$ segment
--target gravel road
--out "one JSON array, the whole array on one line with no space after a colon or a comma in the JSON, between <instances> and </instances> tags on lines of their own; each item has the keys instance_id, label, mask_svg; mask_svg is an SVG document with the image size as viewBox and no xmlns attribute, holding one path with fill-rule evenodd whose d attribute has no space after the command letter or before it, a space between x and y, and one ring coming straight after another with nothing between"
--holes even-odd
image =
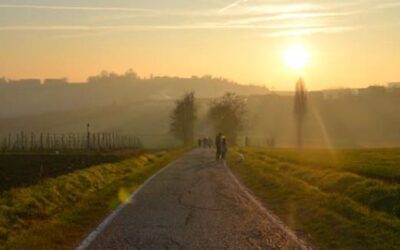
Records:
<instances>
[{"instance_id":1,"label":"gravel road","mask_svg":"<svg viewBox=\"0 0 400 250\"><path fill-rule=\"evenodd\" d=\"M124 207L97 237L91 243L87 249L244 249L307 249L304 243L300 241L275 218L259 205L232 176L229 170L220 162L214 161L214 152L210 150L197 149L186 154L152 179L135 195L131 203Z\"/></svg>"}]
</instances>

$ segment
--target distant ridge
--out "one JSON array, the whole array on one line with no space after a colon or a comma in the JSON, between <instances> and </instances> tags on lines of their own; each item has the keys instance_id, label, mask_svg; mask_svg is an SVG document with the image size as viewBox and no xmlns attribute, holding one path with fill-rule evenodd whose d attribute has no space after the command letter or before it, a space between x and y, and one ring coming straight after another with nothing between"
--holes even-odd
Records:
<instances>
[{"instance_id":1,"label":"distant ridge","mask_svg":"<svg viewBox=\"0 0 400 250\"><path fill-rule=\"evenodd\" d=\"M188 78L161 76L146 78L141 78L131 70L121 75L115 73L103 72L96 76L89 77L86 83L68 83L66 78L58 79L47 79L42 82L40 79L32 79L12 80L0 79L0 117L5 117L36 114L48 112L73 110L84 108L99 107L117 104L124 104L138 101L153 100L175 100L188 91L194 91L199 98L209 98L218 97L227 92L234 92L240 95L264 94L269 93L268 89L264 87L252 85L241 85L235 82L222 78L217 78L210 76L205 76L199 77L195 76Z\"/></svg>"}]
</instances>

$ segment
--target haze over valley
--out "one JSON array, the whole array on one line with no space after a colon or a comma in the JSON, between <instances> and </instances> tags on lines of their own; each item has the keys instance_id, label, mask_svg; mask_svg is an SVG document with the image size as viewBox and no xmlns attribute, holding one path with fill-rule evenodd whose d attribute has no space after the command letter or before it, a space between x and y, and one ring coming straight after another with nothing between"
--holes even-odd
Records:
<instances>
[{"instance_id":1,"label":"haze over valley","mask_svg":"<svg viewBox=\"0 0 400 250\"><path fill-rule=\"evenodd\" d=\"M187 92L194 91L196 96L199 110L199 123L196 127L196 136L204 136L215 132L207 124L207 109L212 100L221 96L227 92L233 92L245 98L248 105L247 125L241 136L253 137L253 143L262 144L269 138L273 138L278 146L293 146L294 130L292 118L293 92L277 92L258 86L243 85L221 78L209 76L185 78L173 77L162 77L142 78L130 70L123 74L105 72L89 78L85 83L68 83L66 79L48 79L42 81L38 79L2 80L0 84L0 132L3 136L21 131L52 133L81 133L85 131L86 124L90 123L93 130L97 132L118 132L137 136L150 146L180 145L169 132L169 119L176 100ZM393 83L386 86L373 86L361 89L334 89L309 92L310 108L309 118L307 122L305 136L308 145L316 147L347 146L398 146L400 134L396 129L400 123L400 117L396 111L400 98L399 84Z\"/></svg>"}]
</instances>

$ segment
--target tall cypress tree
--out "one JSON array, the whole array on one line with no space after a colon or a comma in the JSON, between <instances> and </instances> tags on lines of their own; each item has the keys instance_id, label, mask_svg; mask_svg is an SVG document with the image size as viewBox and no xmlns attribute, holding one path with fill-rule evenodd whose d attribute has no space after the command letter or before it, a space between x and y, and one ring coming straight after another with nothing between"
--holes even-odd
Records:
<instances>
[{"instance_id":1,"label":"tall cypress tree","mask_svg":"<svg viewBox=\"0 0 400 250\"><path fill-rule=\"evenodd\" d=\"M297 143L298 148L302 148L303 146L303 132L304 122L307 111L307 95L304 82L302 78L301 78L297 81L296 86L294 100L294 114L296 131Z\"/></svg>"}]
</instances>

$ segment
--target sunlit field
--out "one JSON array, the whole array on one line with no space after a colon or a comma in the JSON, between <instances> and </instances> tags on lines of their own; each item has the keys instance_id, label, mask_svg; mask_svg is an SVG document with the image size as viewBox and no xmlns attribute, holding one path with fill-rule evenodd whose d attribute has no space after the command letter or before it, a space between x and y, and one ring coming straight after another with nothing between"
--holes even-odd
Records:
<instances>
[{"instance_id":1,"label":"sunlit field","mask_svg":"<svg viewBox=\"0 0 400 250\"><path fill-rule=\"evenodd\" d=\"M229 166L266 206L276 214L301 236L319 248L324 249L395 249L400 243L400 149L353 149L332 151L328 150L311 150L242 148L233 153L229 159ZM243 154L246 159L242 162L238 161L239 152Z\"/></svg>"}]
</instances>

